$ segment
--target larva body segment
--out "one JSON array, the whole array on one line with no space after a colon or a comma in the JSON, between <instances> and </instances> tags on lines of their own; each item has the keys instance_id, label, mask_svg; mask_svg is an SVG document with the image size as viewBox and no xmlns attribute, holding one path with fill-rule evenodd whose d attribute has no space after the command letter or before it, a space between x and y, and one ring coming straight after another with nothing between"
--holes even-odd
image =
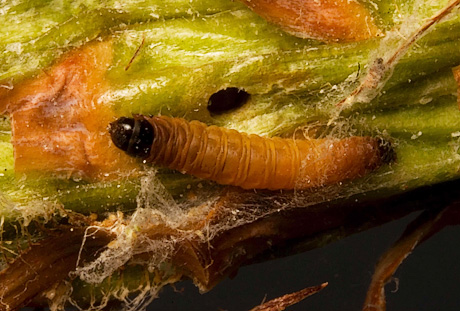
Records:
<instances>
[{"instance_id":1,"label":"larva body segment","mask_svg":"<svg viewBox=\"0 0 460 311\"><path fill-rule=\"evenodd\" d=\"M251 135L215 126L207 126L200 122L162 116L156 117L139 116L150 123L153 128L154 138L146 162L166 167L225 185L232 185L247 189L302 189L335 183L347 179L359 177L378 167L384 162L379 140L371 137L351 137L343 139L301 139L266 138L255 135Z\"/></svg>"}]
</instances>

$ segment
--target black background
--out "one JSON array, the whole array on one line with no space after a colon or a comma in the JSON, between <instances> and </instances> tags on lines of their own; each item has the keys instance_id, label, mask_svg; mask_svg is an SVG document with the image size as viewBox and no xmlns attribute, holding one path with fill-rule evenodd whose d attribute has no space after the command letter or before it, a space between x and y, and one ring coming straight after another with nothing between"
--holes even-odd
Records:
<instances>
[{"instance_id":1,"label":"black background","mask_svg":"<svg viewBox=\"0 0 460 311\"><path fill-rule=\"evenodd\" d=\"M416 212L396 221L351 236L318 249L295 255L258 264L242 267L234 279L226 279L208 293L200 294L195 286L190 281L176 284L175 289L168 287L161 292L159 297L149 306L148 311L158 310L215 311L226 310L230 311L249 310L262 302L264 298L271 299L328 281L330 285L319 293L287 309L292 311L303 310L360 310L376 264L380 255L396 241L410 222L420 213ZM395 281L386 286L387 311L409 310L460 310L460 249L459 245L460 227L448 227L415 249L414 253L406 259L395 275L399 282L399 287Z\"/></svg>"}]
</instances>

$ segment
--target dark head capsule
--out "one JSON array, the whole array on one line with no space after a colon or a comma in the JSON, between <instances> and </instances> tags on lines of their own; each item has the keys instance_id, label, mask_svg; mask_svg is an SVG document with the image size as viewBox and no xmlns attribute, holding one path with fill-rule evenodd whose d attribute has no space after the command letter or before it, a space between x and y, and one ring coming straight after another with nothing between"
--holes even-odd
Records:
<instances>
[{"instance_id":1,"label":"dark head capsule","mask_svg":"<svg viewBox=\"0 0 460 311\"><path fill-rule=\"evenodd\" d=\"M152 126L146 119L139 119L122 117L111 123L109 130L113 143L120 149L124 151L129 155L135 157L145 158L149 155L154 137L154 131Z\"/></svg>"}]
</instances>

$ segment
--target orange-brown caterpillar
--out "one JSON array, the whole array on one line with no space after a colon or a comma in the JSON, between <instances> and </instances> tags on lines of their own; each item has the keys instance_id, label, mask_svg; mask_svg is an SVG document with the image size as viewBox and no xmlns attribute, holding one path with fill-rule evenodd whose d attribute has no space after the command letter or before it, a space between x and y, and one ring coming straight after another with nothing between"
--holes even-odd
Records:
<instances>
[{"instance_id":1,"label":"orange-brown caterpillar","mask_svg":"<svg viewBox=\"0 0 460 311\"><path fill-rule=\"evenodd\" d=\"M141 157L147 162L173 169L202 178L212 180L220 184L237 186L247 189L302 189L335 183L347 179L359 177L376 168L393 157L392 149L384 146L380 139L369 137L351 137L343 139L303 139L265 138L255 135L251 135L215 126L209 126L197 121L189 122L180 118L135 116L135 118L121 118L111 124L110 131L115 145L132 156Z\"/></svg>"}]
</instances>

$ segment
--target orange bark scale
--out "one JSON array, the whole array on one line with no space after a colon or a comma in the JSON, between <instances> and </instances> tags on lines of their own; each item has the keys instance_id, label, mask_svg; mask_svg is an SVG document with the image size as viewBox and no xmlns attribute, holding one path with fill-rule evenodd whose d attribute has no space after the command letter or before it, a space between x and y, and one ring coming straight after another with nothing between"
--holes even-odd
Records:
<instances>
[{"instance_id":1,"label":"orange bark scale","mask_svg":"<svg viewBox=\"0 0 460 311\"><path fill-rule=\"evenodd\" d=\"M61 177L75 177L89 179L106 179L111 176L116 177L123 171L127 172L134 167L134 162L113 146L107 131L107 125L115 118L111 108L98 103L97 99L108 86L104 79L105 73L111 61L111 41L104 41L91 44L66 54L58 63L36 77L18 84L11 91L1 94L1 113L9 113L12 121L12 141L14 152L15 171L20 173L37 172L50 172Z\"/></svg>"},{"instance_id":2,"label":"orange bark scale","mask_svg":"<svg viewBox=\"0 0 460 311\"><path fill-rule=\"evenodd\" d=\"M270 22L279 26L287 32L296 36L304 38L310 38L328 42L334 41L351 42L364 40L381 35L382 33L376 25L372 16L368 10L361 4L353 0L321 0L317 1L309 0L241 0L255 12Z\"/></svg>"}]
</instances>

